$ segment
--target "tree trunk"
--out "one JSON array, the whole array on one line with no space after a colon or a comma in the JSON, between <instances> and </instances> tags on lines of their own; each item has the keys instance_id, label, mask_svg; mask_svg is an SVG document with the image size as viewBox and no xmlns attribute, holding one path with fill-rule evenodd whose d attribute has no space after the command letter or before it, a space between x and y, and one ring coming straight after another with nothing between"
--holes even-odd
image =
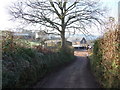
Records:
<instances>
[{"instance_id":1,"label":"tree trunk","mask_svg":"<svg viewBox=\"0 0 120 90\"><path fill-rule=\"evenodd\" d=\"M65 50L66 45L65 32L65 18L63 10L63 7L61 10L61 17L62 15L61 22L61 30L62 28L61 37L62 38L61 43L62 49Z\"/></svg>"},{"instance_id":2,"label":"tree trunk","mask_svg":"<svg viewBox=\"0 0 120 90\"><path fill-rule=\"evenodd\" d=\"M63 33L65 32L61 33L61 45L62 49L65 49L66 45L65 33Z\"/></svg>"}]
</instances>

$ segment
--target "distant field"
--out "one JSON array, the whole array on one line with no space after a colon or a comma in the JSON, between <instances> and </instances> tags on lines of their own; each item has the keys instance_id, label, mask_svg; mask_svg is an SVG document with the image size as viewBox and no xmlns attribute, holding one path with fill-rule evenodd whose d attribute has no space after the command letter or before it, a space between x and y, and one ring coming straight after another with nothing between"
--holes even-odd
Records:
<instances>
[{"instance_id":1,"label":"distant field","mask_svg":"<svg viewBox=\"0 0 120 90\"><path fill-rule=\"evenodd\" d=\"M28 41L32 46L35 45L39 45L41 43L37 42Z\"/></svg>"},{"instance_id":2,"label":"distant field","mask_svg":"<svg viewBox=\"0 0 120 90\"><path fill-rule=\"evenodd\" d=\"M26 43L30 46L36 46L41 44L38 42L27 40L24 39L20 39L15 41L21 43Z\"/></svg>"}]
</instances>

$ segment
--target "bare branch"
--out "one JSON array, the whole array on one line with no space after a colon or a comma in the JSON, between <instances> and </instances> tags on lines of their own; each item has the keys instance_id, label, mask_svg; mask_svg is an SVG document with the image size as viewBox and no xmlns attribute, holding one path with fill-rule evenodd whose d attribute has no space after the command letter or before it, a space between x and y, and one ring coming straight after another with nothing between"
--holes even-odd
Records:
<instances>
[{"instance_id":1,"label":"bare branch","mask_svg":"<svg viewBox=\"0 0 120 90\"><path fill-rule=\"evenodd\" d=\"M104 10L105 9L101 9L100 5L99 7L99 2L91 0L88 1L84 0L76 0L72 2L74 3L70 2L70 3L66 0L67 1L62 0L54 1L54 2L51 0L47 0L43 2L42 2L38 0L27 0L23 1L19 1L11 6L10 10L10 14L16 19L19 20L17 19L23 20L23 21L28 23L29 24L34 24L41 25L47 28L47 30L44 30L45 32L49 34L53 34L60 35L62 39L62 43L64 46L65 42L65 34L66 32L70 34L69 35L71 34L71 30L72 30L73 33L74 35L77 30L82 32L84 34L88 34L89 32L89 30L87 30L87 26L90 26L94 24L94 26L102 25L104 22L103 23L104 13L105 15ZM60 33L55 33L55 31L59 32ZM71 28L73 29L69 29Z\"/></svg>"}]
</instances>

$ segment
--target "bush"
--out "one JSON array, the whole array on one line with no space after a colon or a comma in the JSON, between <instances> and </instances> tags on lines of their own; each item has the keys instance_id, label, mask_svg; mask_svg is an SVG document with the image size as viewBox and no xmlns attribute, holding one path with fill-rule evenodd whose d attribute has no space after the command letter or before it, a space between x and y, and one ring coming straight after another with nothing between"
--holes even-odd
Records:
<instances>
[{"instance_id":1,"label":"bush","mask_svg":"<svg viewBox=\"0 0 120 90\"><path fill-rule=\"evenodd\" d=\"M99 81L104 88L120 88L120 62L119 64L120 56L120 31L118 30L114 30L116 31L110 31L105 34L103 38L100 39L95 41L93 52L92 60L91 63L93 67L94 71L96 75L99 80Z\"/></svg>"},{"instance_id":2,"label":"bush","mask_svg":"<svg viewBox=\"0 0 120 90\"><path fill-rule=\"evenodd\" d=\"M2 77L2 84L3 88L12 88L17 87L15 88L22 87L28 87L42 78L49 72L51 72L55 68L73 60L74 56L71 48L68 48L65 52L61 50L60 50L57 52L53 52L48 50L48 49L39 48L35 48L25 47L28 45L29 47L28 43L22 43L25 45L20 45L20 43L16 43L14 39L14 44L11 45L13 45L12 51L10 47L9 47L11 43L7 44L6 45L7 41L4 42L2 47L4 48L7 47L7 49L3 49L2 55L3 53L2 68L2 72L3 70Z\"/></svg>"}]
</instances>

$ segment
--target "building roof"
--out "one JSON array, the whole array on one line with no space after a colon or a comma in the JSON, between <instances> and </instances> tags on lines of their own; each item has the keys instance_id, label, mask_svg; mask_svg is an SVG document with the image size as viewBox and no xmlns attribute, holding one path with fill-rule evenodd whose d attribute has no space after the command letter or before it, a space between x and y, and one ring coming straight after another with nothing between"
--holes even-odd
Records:
<instances>
[{"instance_id":1,"label":"building roof","mask_svg":"<svg viewBox=\"0 0 120 90\"><path fill-rule=\"evenodd\" d=\"M82 44L86 44L87 42L85 38L83 37L81 41L79 42Z\"/></svg>"}]
</instances>

